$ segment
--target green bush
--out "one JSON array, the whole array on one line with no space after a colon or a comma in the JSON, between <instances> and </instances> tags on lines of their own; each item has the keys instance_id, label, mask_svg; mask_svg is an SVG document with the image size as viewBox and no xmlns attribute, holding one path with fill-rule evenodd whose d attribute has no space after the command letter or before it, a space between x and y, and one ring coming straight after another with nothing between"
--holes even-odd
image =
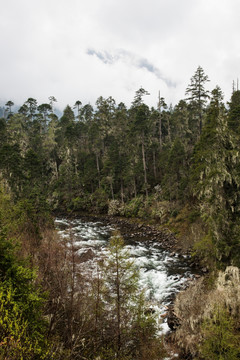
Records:
<instances>
[{"instance_id":1,"label":"green bush","mask_svg":"<svg viewBox=\"0 0 240 360\"><path fill-rule=\"evenodd\" d=\"M211 235L209 232L209 234L205 236L199 241L198 241L194 244L193 249L192 255L193 257L197 257L202 263L202 264L207 266L212 269L216 268L216 248L213 242L213 240Z\"/></svg>"},{"instance_id":2,"label":"green bush","mask_svg":"<svg viewBox=\"0 0 240 360\"><path fill-rule=\"evenodd\" d=\"M216 306L213 313L211 318L205 320L202 326L202 331L203 341L200 347L200 353L203 359L210 360L236 360L240 358L240 349L239 344L240 336L236 333L233 319L231 317L226 309L220 306Z\"/></svg>"},{"instance_id":3,"label":"green bush","mask_svg":"<svg viewBox=\"0 0 240 360\"><path fill-rule=\"evenodd\" d=\"M124 205L120 202L122 201L116 200L111 200L109 201L108 210L108 215L112 216L116 216L121 215L122 211L124 211Z\"/></svg>"},{"instance_id":4,"label":"green bush","mask_svg":"<svg viewBox=\"0 0 240 360\"><path fill-rule=\"evenodd\" d=\"M16 246L13 241L6 239L3 231L0 230L0 337L1 341L0 352L0 358L13 360L44 359L48 357L47 343L44 337L46 329L46 323L43 319L42 310L44 299L43 295L37 289L35 285L35 273L25 265L23 260L18 259L16 255Z\"/></svg>"},{"instance_id":5,"label":"green bush","mask_svg":"<svg viewBox=\"0 0 240 360\"><path fill-rule=\"evenodd\" d=\"M0 356L3 359L20 360L37 359L47 359L49 355L49 351L47 349L47 345L42 331L41 330L41 322L35 324L30 317L30 313L27 317L24 313L22 304L16 300L16 293L11 286L4 284L0 284L0 339L1 337Z\"/></svg>"},{"instance_id":6,"label":"green bush","mask_svg":"<svg viewBox=\"0 0 240 360\"><path fill-rule=\"evenodd\" d=\"M97 213L106 213L108 209L108 197L106 193L102 188L98 189L90 196L91 206L91 210L96 212Z\"/></svg>"},{"instance_id":7,"label":"green bush","mask_svg":"<svg viewBox=\"0 0 240 360\"><path fill-rule=\"evenodd\" d=\"M134 198L125 206L124 215L127 217L137 217L139 215L139 211L142 206L144 203L144 198L143 196L139 196Z\"/></svg>"},{"instance_id":8,"label":"green bush","mask_svg":"<svg viewBox=\"0 0 240 360\"><path fill-rule=\"evenodd\" d=\"M89 194L86 194L79 196L73 199L72 201L72 205L73 211L89 211L91 202L90 204Z\"/></svg>"}]
</instances>

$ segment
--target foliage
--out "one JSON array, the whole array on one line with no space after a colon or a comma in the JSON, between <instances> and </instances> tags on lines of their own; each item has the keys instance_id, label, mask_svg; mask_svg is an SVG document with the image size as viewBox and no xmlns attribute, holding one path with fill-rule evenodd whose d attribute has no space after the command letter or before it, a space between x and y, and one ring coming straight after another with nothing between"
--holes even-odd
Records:
<instances>
[{"instance_id":1,"label":"foliage","mask_svg":"<svg viewBox=\"0 0 240 360\"><path fill-rule=\"evenodd\" d=\"M193 107L196 107L197 111L199 125L199 135L201 134L202 128L202 120L204 105L206 104L208 97L209 99L208 91L205 90L204 85L205 83L209 81L208 77L204 72L203 67L202 69L199 65L195 73L191 79L191 84L187 87L186 91L186 95L189 95L188 99L191 103Z\"/></svg>"},{"instance_id":2,"label":"foliage","mask_svg":"<svg viewBox=\"0 0 240 360\"><path fill-rule=\"evenodd\" d=\"M41 312L43 300L36 287L35 273L20 258L20 254L28 256L31 267L39 266L39 282L46 278L45 287L50 295L46 311L50 320L48 335L56 338L56 349L65 348L60 356L68 358L79 358L81 353L90 359L97 356L110 359L117 354L123 358L145 358L161 356L161 347L154 336L154 319L143 316L144 304L135 291L137 282L129 283L133 269L119 239L112 241L109 254L109 262L105 261L105 273L102 268L97 279L85 279L76 272L77 256L73 245L69 248L44 235L52 227L51 211L69 213L81 211L157 220L162 225L167 223L178 234L182 248L187 249L194 244L193 252L208 268L221 267L231 264L240 265L240 186L239 137L240 92L234 90L227 109L223 102L223 94L218 86L210 93L204 88L209 79L199 65L186 90L187 99L179 101L175 107L167 106L163 97L159 97L158 109L150 108L143 102L149 93L142 88L138 89L129 109L123 103L117 104L111 96L107 98L98 97L95 107L76 101L73 110L68 104L59 119L53 112L53 103L57 101L53 96L49 97L49 102L38 105L37 100L29 97L15 114L12 100L6 102L5 118L0 119L0 251L1 299L3 305L12 309L12 315L4 326L12 342L12 357L31 357L32 353L21 355L26 346L37 356L43 356L39 349L45 346L41 337L45 330ZM116 281L116 261L126 276ZM124 293L118 313L117 288ZM34 337L38 332L40 342L36 342ZM17 342L22 331L22 342ZM74 279L80 280L78 288ZM32 340L32 348L27 346ZM153 345L145 346L145 341Z\"/></svg>"},{"instance_id":3,"label":"foliage","mask_svg":"<svg viewBox=\"0 0 240 360\"><path fill-rule=\"evenodd\" d=\"M196 144L191 172L192 192L198 199L202 215L209 228L209 234L216 249L216 259L220 262L224 262L229 263L230 259L237 265L240 262L236 255L239 248L239 239L238 235L239 229L239 209L238 204L240 179L239 175L238 152L234 137L228 131L226 120L221 110L220 111L213 102L208 112L207 121L200 138L199 142Z\"/></svg>"},{"instance_id":4,"label":"foliage","mask_svg":"<svg viewBox=\"0 0 240 360\"><path fill-rule=\"evenodd\" d=\"M143 196L139 196L133 199L125 206L124 211L124 215L127 217L137 217L140 209L142 206L144 202L144 200Z\"/></svg>"},{"instance_id":5,"label":"foliage","mask_svg":"<svg viewBox=\"0 0 240 360\"><path fill-rule=\"evenodd\" d=\"M152 355L152 359L159 359L160 354L162 355L164 351L161 342L156 336L157 327L154 315L146 315L145 309L144 294L140 292L138 282L139 275L138 270L131 259L128 252L124 247L124 242L120 235L117 233L112 236L109 245L109 251L105 260L101 265L101 270L103 274L102 280L105 285L102 290L101 296L103 300L101 314L109 319L110 323L106 323L105 331L106 337L100 351L100 355L103 351L108 353L113 351L117 359L142 359L147 353ZM148 347L144 346L147 342Z\"/></svg>"},{"instance_id":6,"label":"foliage","mask_svg":"<svg viewBox=\"0 0 240 360\"><path fill-rule=\"evenodd\" d=\"M35 319L35 321L30 317L30 313L26 317L26 309L23 311L25 305L25 309L27 304L15 299L20 298L17 296L11 285L7 285L4 283L0 285L0 334L1 339L0 348L0 357L4 359L20 360L41 359L48 359L50 355L43 333L44 328L39 319ZM34 304L27 311L34 311ZM24 301L26 301L25 297Z\"/></svg>"},{"instance_id":7,"label":"foliage","mask_svg":"<svg viewBox=\"0 0 240 360\"><path fill-rule=\"evenodd\" d=\"M206 266L210 269L213 270L216 266L216 257L217 259L216 249L213 242L213 237L209 234L207 234L200 240L194 244L192 254L192 256L196 256L199 259L201 259L202 264Z\"/></svg>"},{"instance_id":8,"label":"foliage","mask_svg":"<svg viewBox=\"0 0 240 360\"><path fill-rule=\"evenodd\" d=\"M48 346L45 340L44 335L46 329L46 325L42 315L42 309L44 298L40 293L35 284L35 275L33 271L27 268L23 260L18 259L16 250L17 248L13 241L7 240L4 230L0 230L0 278L1 282L0 289L0 331L1 341L0 353L3 358L20 359L45 359L48 355Z\"/></svg>"},{"instance_id":9,"label":"foliage","mask_svg":"<svg viewBox=\"0 0 240 360\"><path fill-rule=\"evenodd\" d=\"M234 321L231 317L226 309L219 306L216 306L211 318L205 320L202 326L202 330L203 342L200 348L200 353L203 359L230 360L235 360L239 359L240 354L239 339L239 335L235 331L235 326Z\"/></svg>"},{"instance_id":10,"label":"foliage","mask_svg":"<svg viewBox=\"0 0 240 360\"><path fill-rule=\"evenodd\" d=\"M143 102L149 93L142 88L137 90L129 110L123 103L117 104L112 97L105 98L101 96L97 99L95 109L89 104L83 105L80 100L75 101L76 117L71 107L67 105L59 119L51 112L55 97L49 97L50 104L45 103L38 106L35 98L28 98L16 115L12 112L10 100L7 106L12 116L0 121L0 173L5 189L10 192L14 202L16 213L13 227L25 229L32 236L36 245L41 242L39 230L47 219L49 211L73 212L80 211L115 214L124 216L160 219L161 223L169 221L169 213L174 217L182 209L193 201L205 225L203 237L200 241L198 255L205 256L202 246L206 235L211 241L218 264L240 264L239 251L239 233L240 221L239 194L240 178L238 117L239 113L239 91L234 90L227 110L223 103L223 95L218 85L210 94L205 87L209 80L203 69L199 65L186 90L187 100L180 100L176 106L168 108L163 97L159 98L158 109L150 108ZM166 201L177 206L176 210L172 209L165 215L166 211L160 206ZM160 190L156 195L156 185Z\"/></svg>"},{"instance_id":11,"label":"foliage","mask_svg":"<svg viewBox=\"0 0 240 360\"><path fill-rule=\"evenodd\" d=\"M91 195L90 200L92 204L92 210L98 213L105 213L108 207L108 198L106 192L102 189L98 189Z\"/></svg>"},{"instance_id":12,"label":"foliage","mask_svg":"<svg viewBox=\"0 0 240 360\"><path fill-rule=\"evenodd\" d=\"M114 216L118 215L122 215L122 214L124 207L119 200L112 200L109 202L108 211L108 215Z\"/></svg>"}]
</instances>

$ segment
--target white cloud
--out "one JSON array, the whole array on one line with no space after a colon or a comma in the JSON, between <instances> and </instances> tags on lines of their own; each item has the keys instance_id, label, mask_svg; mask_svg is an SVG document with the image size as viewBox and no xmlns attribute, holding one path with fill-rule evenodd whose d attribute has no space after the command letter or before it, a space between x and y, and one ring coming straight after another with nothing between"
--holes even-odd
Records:
<instances>
[{"instance_id":1,"label":"white cloud","mask_svg":"<svg viewBox=\"0 0 240 360\"><path fill-rule=\"evenodd\" d=\"M158 89L168 102L175 103L184 97L185 90L198 65L202 66L212 81L209 86L213 88L218 84L223 90L228 100L231 92L232 80L239 76L239 67L240 47L239 36L240 24L238 19L240 4L238 0L123 0L119 2L111 0L37 0L0 0L0 29L1 33L0 42L1 53L0 60L0 77L1 81L0 100L11 100L20 104L29 97L35 97L39 103L47 101L48 96L55 95L61 108L68 104L72 105L78 99L85 103L90 101L93 105L99 96L113 96L117 102L123 101L129 106L136 91L141 85L152 94L146 101L151 105L156 106Z\"/></svg>"}]
</instances>

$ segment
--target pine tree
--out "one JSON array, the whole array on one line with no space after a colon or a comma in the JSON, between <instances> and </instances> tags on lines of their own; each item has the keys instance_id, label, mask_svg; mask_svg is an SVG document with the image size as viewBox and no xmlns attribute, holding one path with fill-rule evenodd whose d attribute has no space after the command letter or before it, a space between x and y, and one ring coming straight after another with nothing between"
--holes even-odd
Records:
<instances>
[{"instance_id":1,"label":"pine tree","mask_svg":"<svg viewBox=\"0 0 240 360\"><path fill-rule=\"evenodd\" d=\"M6 109L9 114L10 117L12 114L12 108L14 105L14 104L10 99L5 105L7 108Z\"/></svg>"},{"instance_id":2,"label":"pine tree","mask_svg":"<svg viewBox=\"0 0 240 360\"><path fill-rule=\"evenodd\" d=\"M131 119L131 132L134 137L137 141L141 148L142 162L143 170L143 174L144 180L143 189L145 192L147 199L148 197L148 191L149 186L147 176L147 168L146 147L148 140L151 126L150 119L150 114L149 107L143 103L143 96L150 94L142 88L140 88L136 93L131 109L130 113Z\"/></svg>"},{"instance_id":3,"label":"pine tree","mask_svg":"<svg viewBox=\"0 0 240 360\"><path fill-rule=\"evenodd\" d=\"M186 99L190 101L190 103L196 108L197 118L198 116L199 135L201 134L202 128L203 114L204 108L209 97L208 92L204 87L205 83L209 81L207 74L206 76L203 69L199 66L190 81L191 81L186 90L186 95L190 96Z\"/></svg>"},{"instance_id":4,"label":"pine tree","mask_svg":"<svg viewBox=\"0 0 240 360\"><path fill-rule=\"evenodd\" d=\"M152 350L152 346L156 347L158 353L159 347L156 342L156 323L154 317L145 315L144 295L139 288L138 280L139 276L138 270L131 259L129 253L124 247L124 242L120 234L115 233L110 240L109 247L109 251L107 257L101 265L103 274L102 280L105 285L105 289L102 288L102 293L99 298L99 303L101 303L101 311L108 320L104 325L104 318L102 326L105 326L105 333L106 338L103 343L103 349L108 349L111 354L108 358L105 354L104 358L111 360L114 356L118 359L123 359L128 356L132 358L138 358L136 355L137 353L140 359L143 354L143 349L146 350L144 342L148 343L148 348ZM105 303L105 310L102 308ZM160 358L157 356L152 359ZM100 299L104 299L102 303Z\"/></svg>"},{"instance_id":5,"label":"pine tree","mask_svg":"<svg viewBox=\"0 0 240 360\"><path fill-rule=\"evenodd\" d=\"M79 121L80 119L81 108L82 102L80 100L77 100L74 105L74 110L76 107L77 111L77 117Z\"/></svg>"},{"instance_id":6,"label":"pine tree","mask_svg":"<svg viewBox=\"0 0 240 360\"><path fill-rule=\"evenodd\" d=\"M110 241L109 252L109 257L104 271L106 276L105 280L108 288L106 295L106 300L111 308L112 310L112 320L114 324L113 328L116 338L116 346L115 348L119 355L124 342L127 342L127 338L123 339L123 333L126 338L126 332L132 320L131 303L137 300L133 298L136 296L138 286L137 281L137 271L133 264L133 262L129 260L129 255L123 247L124 243L123 239L116 234Z\"/></svg>"},{"instance_id":7,"label":"pine tree","mask_svg":"<svg viewBox=\"0 0 240 360\"><path fill-rule=\"evenodd\" d=\"M231 99L229 103L229 107L228 122L229 128L236 133L240 134L239 133L240 125L240 90L236 90L238 91L234 91L231 97Z\"/></svg>"},{"instance_id":8,"label":"pine tree","mask_svg":"<svg viewBox=\"0 0 240 360\"><path fill-rule=\"evenodd\" d=\"M216 103L215 94L213 94L212 101L207 113L206 122L199 141L194 150L192 167L191 168L191 184L193 194L199 199L200 203L201 212L209 227L209 236L216 248L216 252L217 260L223 263L230 264L234 263L239 265L239 239L238 235L239 229L239 218L240 212L239 205L239 190L240 184L238 152L238 147L234 138L230 133L228 128L223 103Z\"/></svg>"}]
</instances>

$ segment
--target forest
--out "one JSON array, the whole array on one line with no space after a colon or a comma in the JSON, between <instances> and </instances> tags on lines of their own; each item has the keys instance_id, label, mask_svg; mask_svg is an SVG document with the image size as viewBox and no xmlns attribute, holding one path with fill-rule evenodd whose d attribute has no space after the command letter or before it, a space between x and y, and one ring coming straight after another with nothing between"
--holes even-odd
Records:
<instances>
[{"instance_id":1,"label":"forest","mask_svg":"<svg viewBox=\"0 0 240 360\"><path fill-rule=\"evenodd\" d=\"M137 286L137 270L127 257L120 234L114 234L110 242L109 259L100 264L96 277L86 277L78 271L78 258L73 244L69 247L59 241L53 222L55 214L70 216L77 214L99 214L103 216L118 216L167 228L175 234L183 251L188 251L199 264L207 269L207 289L219 272L229 266L240 267L240 91L233 82L232 97L226 101L220 87L216 86L211 92L205 89L209 79L200 65L193 75L186 89L185 97L175 105L168 105L159 92L156 108L149 108L145 103L149 91L142 88L137 90L128 109L124 103L117 104L111 96L107 98L99 97L93 106L76 100L73 106L67 105L59 118L53 110L58 100L53 96L49 96L49 102L38 105L37 99L29 98L17 110L11 99L1 108L0 129L0 335L0 359L91 359L100 360L123 359L165 359L164 339L158 337L154 317L147 313L144 298ZM195 359L238 359L240 355L239 341L240 335L239 323L240 312L233 318L228 308L217 312L218 320L202 327L203 336L202 345L196 352ZM222 325L225 336L218 348L214 346L216 333Z\"/></svg>"}]
</instances>

